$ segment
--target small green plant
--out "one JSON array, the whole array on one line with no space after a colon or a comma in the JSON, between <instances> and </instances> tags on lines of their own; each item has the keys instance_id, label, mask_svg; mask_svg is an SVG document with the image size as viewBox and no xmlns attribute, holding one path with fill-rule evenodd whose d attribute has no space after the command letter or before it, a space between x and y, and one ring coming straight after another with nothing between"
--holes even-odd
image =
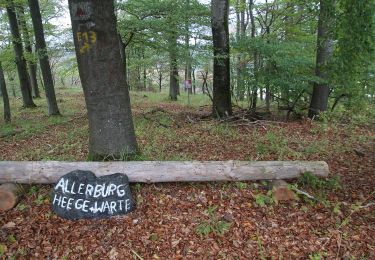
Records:
<instances>
[{"instance_id":1,"label":"small green plant","mask_svg":"<svg viewBox=\"0 0 375 260\"><path fill-rule=\"evenodd\" d=\"M321 253L320 252L318 253L313 253L309 255L309 259L312 260L318 260L325 259L323 258L329 255L325 252Z\"/></svg>"},{"instance_id":2,"label":"small green plant","mask_svg":"<svg viewBox=\"0 0 375 260\"><path fill-rule=\"evenodd\" d=\"M264 254L264 250L262 240L260 236L258 235L257 239L257 243L259 252L260 259L265 260L266 258Z\"/></svg>"},{"instance_id":3,"label":"small green plant","mask_svg":"<svg viewBox=\"0 0 375 260\"><path fill-rule=\"evenodd\" d=\"M47 198L46 197L46 196L39 194L41 195L38 195L37 199L35 201L36 204L39 205L43 204Z\"/></svg>"},{"instance_id":4,"label":"small green plant","mask_svg":"<svg viewBox=\"0 0 375 260\"><path fill-rule=\"evenodd\" d=\"M260 194L255 195L255 200L256 204L260 206L261 207L266 207L267 205L271 205L275 203L275 201L273 197L272 190L269 190L266 195Z\"/></svg>"},{"instance_id":5,"label":"small green plant","mask_svg":"<svg viewBox=\"0 0 375 260\"><path fill-rule=\"evenodd\" d=\"M0 244L0 257L4 256L4 254L5 254L7 250L7 246L3 244Z\"/></svg>"},{"instance_id":6,"label":"small green plant","mask_svg":"<svg viewBox=\"0 0 375 260\"><path fill-rule=\"evenodd\" d=\"M16 242L17 241L14 235L12 234L10 235L8 235L7 239L9 243L13 243L12 244Z\"/></svg>"},{"instance_id":7,"label":"small green plant","mask_svg":"<svg viewBox=\"0 0 375 260\"><path fill-rule=\"evenodd\" d=\"M21 203L17 205L16 210L17 208L20 212L21 211L25 210L27 206L24 204Z\"/></svg>"},{"instance_id":8,"label":"small green plant","mask_svg":"<svg viewBox=\"0 0 375 260\"><path fill-rule=\"evenodd\" d=\"M38 187L36 186L31 186L28 192L28 195L31 196L36 193L37 193L38 189Z\"/></svg>"},{"instance_id":9,"label":"small green plant","mask_svg":"<svg viewBox=\"0 0 375 260\"><path fill-rule=\"evenodd\" d=\"M247 183L241 182L236 182L235 185L238 189L242 190L247 188Z\"/></svg>"},{"instance_id":10,"label":"small green plant","mask_svg":"<svg viewBox=\"0 0 375 260\"><path fill-rule=\"evenodd\" d=\"M216 211L218 206L208 207L207 211L209 219L208 220L201 223L196 227L196 232L201 236L206 236L206 238L209 234L213 233L220 236L224 235L229 229L231 225L231 223L219 219L219 218Z\"/></svg>"}]
</instances>

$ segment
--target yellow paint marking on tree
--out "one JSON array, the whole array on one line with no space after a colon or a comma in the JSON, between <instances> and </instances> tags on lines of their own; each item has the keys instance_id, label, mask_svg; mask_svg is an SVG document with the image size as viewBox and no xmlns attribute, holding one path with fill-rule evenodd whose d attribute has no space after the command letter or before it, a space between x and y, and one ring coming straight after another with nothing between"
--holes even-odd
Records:
<instances>
[{"instance_id":1,"label":"yellow paint marking on tree","mask_svg":"<svg viewBox=\"0 0 375 260\"><path fill-rule=\"evenodd\" d=\"M80 47L80 53L83 54L89 51L93 44L95 44L97 41L97 36L96 32L92 31L88 31L90 32L77 32L77 39L79 43Z\"/></svg>"}]
</instances>

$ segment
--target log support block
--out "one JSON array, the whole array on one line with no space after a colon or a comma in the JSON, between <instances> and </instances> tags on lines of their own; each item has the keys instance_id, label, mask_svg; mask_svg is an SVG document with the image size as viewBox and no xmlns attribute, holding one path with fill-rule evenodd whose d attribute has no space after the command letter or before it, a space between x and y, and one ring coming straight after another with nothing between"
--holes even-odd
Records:
<instances>
[{"instance_id":1,"label":"log support block","mask_svg":"<svg viewBox=\"0 0 375 260\"><path fill-rule=\"evenodd\" d=\"M288 183L283 180L270 180L268 184L269 188L272 189L274 199L279 202L286 201L293 201L298 199L298 198L294 191L293 191L288 187Z\"/></svg>"},{"instance_id":2,"label":"log support block","mask_svg":"<svg viewBox=\"0 0 375 260\"><path fill-rule=\"evenodd\" d=\"M11 183L8 183L0 185L0 212L8 211L16 206L19 200L19 197L21 193L22 187L19 185Z\"/></svg>"}]
</instances>

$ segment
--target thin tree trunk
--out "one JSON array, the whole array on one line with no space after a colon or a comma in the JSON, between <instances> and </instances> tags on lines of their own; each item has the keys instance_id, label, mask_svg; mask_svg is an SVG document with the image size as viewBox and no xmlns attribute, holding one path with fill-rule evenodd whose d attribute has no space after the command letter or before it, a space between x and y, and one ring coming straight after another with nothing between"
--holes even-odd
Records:
<instances>
[{"instance_id":1,"label":"thin tree trunk","mask_svg":"<svg viewBox=\"0 0 375 260\"><path fill-rule=\"evenodd\" d=\"M123 64L125 73L124 75L127 88L128 86L127 69L127 63L126 50L126 46L122 39L120 34L118 34L120 49L120 54Z\"/></svg>"},{"instance_id":2,"label":"thin tree trunk","mask_svg":"<svg viewBox=\"0 0 375 260\"><path fill-rule=\"evenodd\" d=\"M196 79L195 72L195 68L193 68L192 71L192 81L193 89L193 93L196 94Z\"/></svg>"},{"instance_id":3,"label":"thin tree trunk","mask_svg":"<svg viewBox=\"0 0 375 260\"><path fill-rule=\"evenodd\" d=\"M145 52L144 48L142 48L142 52L143 68L143 89L148 91L147 84L147 71L145 61Z\"/></svg>"},{"instance_id":4,"label":"thin tree trunk","mask_svg":"<svg viewBox=\"0 0 375 260\"><path fill-rule=\"evenodd\" d=\"M317 116L322 112L327 111L328 103L328 99L330 91L327 81L329 76L327 70L328 64L331 59L333 51L333 45L331 27L330 23L332 18L331 14L335 4L335 0L320 0L320 10L318 24L317 44L316 63L316 69L315 73L318 78L319 76L324 83L314 83L313 92L310 106L308 115L311 119Z\"/></svg>"},{"instance_id":5,"label":"thin tree trunk","mask_svg":"<svg viewBox=\"0 0 375 260\"><path fill-rule=\"evenodd\" d=\"M120 52L116 27L116 20L114 10L114 1L93 0L88 2L83 2L80 0L69 0L69 6L78 66L87 108L89 123L89 157L91 160L130 159L134 154L138 153L138 148L135 135L130 103L129 91L126 87L124 66L119 54ZM87 11L84 16L80 15L82 10Z\"/></svg>"},{"instance_id":6,"label":"thin tree trunk","mask_svg":"<svg viewBox=\"0 0 375 260\"><path fill-rule=\"evenodd\" d=\"M238 99L242 101L244 100L245 88L245 73L246 65L244 59L244 55L241 53L239 53L237 59L238 64L237 67L237 95ZM244 39L246 35L246 31L248 23L248 21L245 21L245 8L246 0L240 0L237 2L239 6L237 7L239 8L238 12L237 19L239 19L237 26L239 27L237 31L238 35L238 40L240 41Z\"/></svg>"},{"instance_id":7,"label":"thin tree trunk","mask_svg":"<svg viewBox=\"0 0 375 260\"><path fill-rule=\"evenodd\" d=\"M160 70L159 75L159 79L158 77L159 85L159 90L161 93L162 89L162 74Z\"/></svg>"},{"instance_id":8,"label":"thin tree trunk","mask_svg":"<svg viewBox=\"0 0 375 260\"><path fill-rule=\"evenodd\" d=\"M45 89L46 96L48 104L49 115L60 115L56 99L55 92L51 70L45 40L43 25L38 0L29 0L29 4L31 16L35 34L36 48L39 58L40 66L42 73Z\"/></svg>"},{"instance_id":9,"label":"thin tree trunk","mask_svg":"<svg viewBox=\"0 0 375 260\"><path fill-rule=\"evenodd\" d=\"M19 9L19 14L21 29L24 37L25 47L26 52L31 56L29 57L34 57L34 56L30 39L29 30L27 26L26 19L23 6L19 6L18 11ZM28 61L28 65L30 78L30 82L32 90L33 97L38 98L40 98L40 94L38 86L37 77L37 68L36 64L33 60L29 60L31 61Z\"/></svg>"},{"instance_id":10,"label":"thin tree trunk","mask_svg":"<svg viewBox=\"0 0 375 260\"><path fill-rule=\"evenodd\" d=\"M0 61L0 84L1 92L3 100L4 110L4 120L6 123L10 123L11 121L11 113L10 108L9 99L7 91L5 79L3 69Z\"/></svg>"},{"instance_id":11,"label":"thin tree trunk","mask_svg":"<svg viewBox=\"0 0 375 260\"><path fill-rule=\"evenodd\" d=\"M232 114L230 80L230 68L229 45L228 14L229 16L229 4L228 0L212 0L211 6L212 16L212 32L213 38L214 60L213 96L213 111L214 115L219 117L228 116Z\"/></svg>"},{"instance_id":12,"label":"thin tree trunk","mask_svg":"<svg viewBox=\"0 0 375 260\"><path fill-rule=\"evenodd\" d=\"M170 73L170 89L169 94L170 98L173 102L177 100L177 96L179 93L179 84L178 80L179 74L178 76L177 56L177 36L175 32L171 32L169 37L169 43Z\"/></svg>"},{"instance_id":13,"label":"thin tree trunk","mask_svg":"<svg viewBox=\"0 0 375 260\"><path fill-rule=\"evenodd\" d=\"M186 56L185 73L185 83L186 85L186 81L192 80L192 66L191 61L190 46L190 42L189 21L189 14L190 13L186 12L187 16L185 17L186 21L185 26L185 32L186 30L185 39ZM186 0L186 10L189 10L190 2L190 0ZM187 90L191 95L192 93L192 88L187 89Z\"/></svg>"},{"instance_id":14,"label":"thin tree trunk","mask_svg":"<svg viewBox=\"0 0 375 260\"><path fill-rule=\"evenodd\" d=\"M12 40L15 54L16 63L20 84L21 91L23 100L23 106L26 108L30 108L35 107L35 105L32 98L31 89L26 63L23 52L23 47L20 35L16 14L14 10L14 5L12 0L8 0L7 11L11 32L12 36Z\"/></svg>"},{"instance_id":15,"label":"thin tree trunk","mask_svg":"<svg viewBox=\"0 0 375 260\"><path fill-rule=\"evenodd\" d=\"M254 84L252 94L252 106L251 108L255 110L257 106L258 94L258 74L259 66L258 61L259 57L258 52L254 50L253 54L254 64ZM256 33L255 20L253 11L254 7L254 0L250 0L249 5L249 9L251 28L251 38L255 40Z\"/></svg>"}]
</instances>

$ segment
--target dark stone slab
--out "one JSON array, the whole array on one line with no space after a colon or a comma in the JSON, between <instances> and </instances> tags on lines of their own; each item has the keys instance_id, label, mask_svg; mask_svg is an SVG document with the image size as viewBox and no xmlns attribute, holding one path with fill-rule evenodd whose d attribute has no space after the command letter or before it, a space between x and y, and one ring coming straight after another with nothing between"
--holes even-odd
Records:
<instances>
[{"instance_id":1,"label":"dark stone slab","mask_svg":"<svg viewBox=\"0 0 375 260\"><path fill-rule=\"evenodd\" d=\"M63 218L73 220L99 218L104 218L126 214L134 210L135 206L132 198L127 175L118 173L97 178L94 173L87 171L76 170L65 175L60 178L54 187L51 197L52 209L56 214Z\"/></svg>"}]
</instances>

